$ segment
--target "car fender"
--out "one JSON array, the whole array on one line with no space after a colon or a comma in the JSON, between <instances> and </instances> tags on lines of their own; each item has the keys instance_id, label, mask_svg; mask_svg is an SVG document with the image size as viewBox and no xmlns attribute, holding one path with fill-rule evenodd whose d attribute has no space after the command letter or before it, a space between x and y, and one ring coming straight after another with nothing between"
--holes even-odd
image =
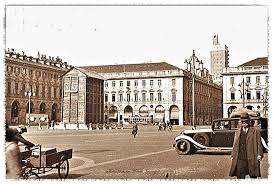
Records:
<instances>
[{"instance_id":1,"label":"car fender","mask_svg":"<svg viewBox=\"0 0 273 184\"><path fill-rule=\"evenodd\" d=\"M182 139L184 139L190 142L197 148L202 149L206 149L211 148L203 145L202 145L194 140L190 137L186 135L180 135L176 137L175 140L176 142Z\"/></svg>"}]
</instances>

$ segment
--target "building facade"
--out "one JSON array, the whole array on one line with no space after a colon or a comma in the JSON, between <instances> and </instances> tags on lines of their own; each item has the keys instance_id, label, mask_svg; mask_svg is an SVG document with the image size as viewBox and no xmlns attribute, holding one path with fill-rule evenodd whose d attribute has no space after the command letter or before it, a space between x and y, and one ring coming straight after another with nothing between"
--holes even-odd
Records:
<instances>
[{"instance_id":1,"label":"building facade","mask_svg":"<svg viewBox=\"0 0 273 184\"><path fill-rule=\"evenodd\" d=\"M201 72L195 76L194 90L195 92L194 102L195 106L194 105L195 114L194 125L206 125L210 124L214 119L218 119L223 117L222 95L223 95L222 91L222 87L218 85L213 83L212 76L208 74L208 70L204 70L204 73ZM193 109L192 84L192 80L193 76L191 72L187 72L184 76L184 84L183 88L184 100L183 104L184 106L184 124L191 125L193 121Z\"/></svg>"},{"instance_id":2,"label":"building facade","mask_svg":"<svg viewBox=\"0 0 273 184\"><path fill-rule=\"evenodd\" d=\"M42 122L46 123L51 120L57 121L61 121L62 80L60 76L72 67L58 57L55 60L52 56L48 58L44 55L40 55L39 52L37 57L27 56L22 51L22 54L16 53L13 49L5 51L5 80L6 84L5 97L5 119L8 124L13 125L26 124L30 123L30 125Z\"/></svg>"},{"instance_id":3,"label":"building facade","mask_svg":"<svg viewBox=\"0 0 273 184\"><path fill-rule=\"evenodd\" d=\"M212 73L214 83L222 85L222 76L221 74L224 68L229 66L229 51L227 46L225 45L220 44L218 40L218 35L214 35L213 38L213 42L212 51L210 51L211 67L211 75Z\"/></svg>"},{"instance_id":4,"label":"building facade","mask_svg":"<svg viewBox=\"0 0 273 184\"><path fill-rule=\"evenodd\" d=\"M230 67L224 68L223 73L223 107L224 117L229 117L233 109L245 107L246 108L259 112L261 116L266 117L268 116L268 88L269 84L268 63L268 57L263 57L261 58L257 58L243 64L237 67Z\"/></svg>"},{"instance_id":5,"label":"building facade","mask_svg":"<svg viewBox=\"0 0 273 184\"><path fill-rule=\"evenodd\" d=\"M62 121L65 126L69 126L73 128L89 127L93 124L100 124L104 123L104 94L103 96L104 88L104 82L103 78L94 72L86 70L83 68L73 68L63 75L63 89L64 87L63 96L63 105L62 103L63 111Z\"/></svg>"},{"instance_id":6,"label":"building facade","mask_svg":"<svg viewBox=\"0 0 273 184\"><path fill-rule=\"evenodd\" d=\"M169 121L176 125L192 124L190 111L191 103L191 75L187 72L177 67L164 62L160 63L152 63L134 64L118 65L96 66L84 67L88 70L97 72L105 78L104 87L104 96L105 102L104 113L104 118L107 122L128 123L136 122L143 123L155 123L165 121ZM197 98L195 102L196 106L196 114L198 117L195 121L200 125L214 117L221 117L222 108L219 108L220 103L221 105L222 88L216 86L200 76L197 80L195 94ZM213 101L219 105L211 106L212 101L202 97L203 91L209 92L212 88L211 93L216 93L219 95L211 94L211 99L215 97L220 99ZM220 112L215 116L208 113L215 113L220 110ZM211 107L211 110L200 110L207 107ZM203 111L207 113L203 115Z\"/></svg>"}]
</instances>

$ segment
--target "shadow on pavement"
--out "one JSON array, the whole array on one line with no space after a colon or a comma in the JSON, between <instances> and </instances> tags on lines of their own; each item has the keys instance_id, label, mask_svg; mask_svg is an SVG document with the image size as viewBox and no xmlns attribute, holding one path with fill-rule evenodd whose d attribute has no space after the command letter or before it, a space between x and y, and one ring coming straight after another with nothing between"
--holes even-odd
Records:
<instances>
[{"instance_id":1,"label":"shadow on pavement","mask_svg":"<svg viewBox=\"0 0 273 184\"><path fill-rule=\"evenodd\" d=\"M194 154L212 155L231 155L231 151L219 151L215 152L209 151L211 152L207 151L198 151Z\"/></svg>"},{"instance_id":2,"label":"shadow on pavement","mask_svg":"<svg viewBox=\"0 0 273 184\"><path fill-rule=\"evenodd\" d=\"M41 180L46 179L56 179L63 180L59 178L57 173L51 173L53 174L41 175L40 178ZM65 179L76 179L86 175L88 174L69 174L67 178Z\"/></svg>"}]
</instances>

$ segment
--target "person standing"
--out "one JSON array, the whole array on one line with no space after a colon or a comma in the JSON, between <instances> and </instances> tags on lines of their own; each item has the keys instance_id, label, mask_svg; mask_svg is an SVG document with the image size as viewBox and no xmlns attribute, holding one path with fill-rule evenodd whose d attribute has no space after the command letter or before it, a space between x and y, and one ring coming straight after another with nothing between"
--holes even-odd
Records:
<instances>
[{"instance_id":1,"label":"person standing","mask_svg":"<svg viewBox=\"0 0 273 184\"><path fill-rule=\"evenodd\" d=\"M6 125L6 143L5 147L6 165L6 178L9 179L22 179L23 177L22 167L21 162L21 155L18 144L14 141L16 141L15 138L16 130L11 128Z\"/></svg>"},{"instance_id":2,"label":"person standing","mask_svg":"<svg viewBox=\"0 0 273 184\"><path fill-rule=\"evenodd\" d=\"M132 133L134 137L135 138L137 134L138 130L138 127L136 123L134 123Z\"/></svg>"},{"instance_id":3,"label":"person standing","mask_svg":"<svg viewBox=\"0 0 273 184\"><path fill-rule=\"evenodd\" d=\"M246 175L250 175L250 178L254 178L261 177L260 166L260 161L262 160L263 156L263 147L261 141L261 137L260 132L258 127L255 127L251 126L251 122L249 118L248 113L242 113L240 118L241 124L239 128L235 133L233 148L231 156L232 162L230 170L229 176L234 177L232 176L237 176L238 179L245 179Z\"/></svg>"}]
</instances>

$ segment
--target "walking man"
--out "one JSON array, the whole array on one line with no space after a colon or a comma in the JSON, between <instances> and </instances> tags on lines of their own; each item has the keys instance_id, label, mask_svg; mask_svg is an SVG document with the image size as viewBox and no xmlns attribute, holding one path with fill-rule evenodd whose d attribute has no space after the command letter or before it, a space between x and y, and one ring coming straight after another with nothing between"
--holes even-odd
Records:
<instances>
[{"instance_id":1,"label":"walking man","mask_svg":"<svg viewBox=\"0 0 273 184\"><path fill-rule=\"evenodd\" d=\"M136 134L137 136L138 127L136 123L135 124L134 122L133 127L132 133L135 139Z\"/></svg>"},{"instance_id":2,"label":"walking man","mask_svg":"<svg viewBox=\"0 0 273 184\"><path fill-rule=\"evenodd\" d=\"M240 127L235 133L235 134L232 153L231 158L232 158L232 162L230 171L229 176L237 176L238 179L245 179L246 175L248 175L252 178L254 178L261 177L260 166L260 161L262 160L263 156L263 147L261 141L261 137L260 132L258 127L255 127L251 126L251 122L249 118L248 113L242 113L240 119L241 123Z\"/></svg>"}]
</instances>

